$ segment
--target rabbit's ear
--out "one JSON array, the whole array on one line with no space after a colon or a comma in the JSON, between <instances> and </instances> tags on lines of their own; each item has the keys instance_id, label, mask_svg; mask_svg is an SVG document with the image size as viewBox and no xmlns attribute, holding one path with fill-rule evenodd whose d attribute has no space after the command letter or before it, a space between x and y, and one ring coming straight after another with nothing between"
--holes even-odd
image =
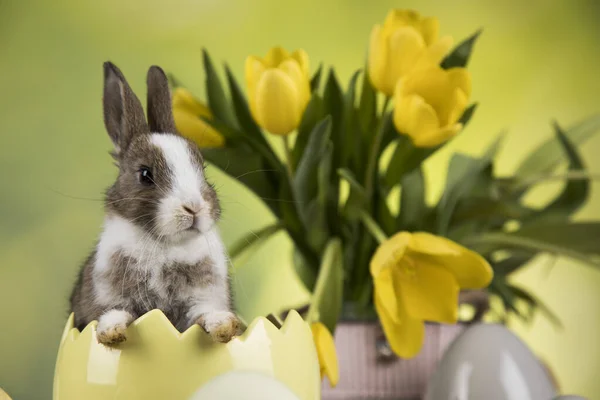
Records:
<instances>
[{"instance_id":1,"label":"rabbit's ear","mask_svg":"<svg viewBox=\"0 0 600 400\"><path fill-rule=\"evenodd\" d=\"M104 118L104 122L109 135L115 146L115 153L118 155L126 149L135 135L149 132L148 126L145 119L143 109L139 100L133 92L122 73L115 65L110 62L104 62L104 93L103 98Z\"/></svg>"},{"instance_id":2,"label":"rabbit's ear","mask_svg":"<svg viewBox=\"0 0 600 400\"><path fill-rule=\"evenodd\" d=\"M177 133L172 111L171 95L167 78L163 70L157 66L153 66L148 70L147 79L147 84L148 88L147 97L147 106L149 126L152 132L161 133Z\"/></svg>"}]
</instances>

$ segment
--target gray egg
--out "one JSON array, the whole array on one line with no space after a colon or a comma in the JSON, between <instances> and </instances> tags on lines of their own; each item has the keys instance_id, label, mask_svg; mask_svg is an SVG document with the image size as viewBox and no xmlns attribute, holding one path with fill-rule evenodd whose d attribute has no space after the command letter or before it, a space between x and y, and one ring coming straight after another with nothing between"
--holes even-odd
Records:
<instances>
[{"instance_id":1,"label":"gray egg","mask_svg":"<svg viewBox=\"0 0 600 400\"><path fill-rule=\"evenodd\" d=\"M552 400L557 394L552 381L543 367L526 345L511 332L501 325L491 324L475 324L458 336L445 353L428 384L424 400Z\"/></svg>"}]
</instances>

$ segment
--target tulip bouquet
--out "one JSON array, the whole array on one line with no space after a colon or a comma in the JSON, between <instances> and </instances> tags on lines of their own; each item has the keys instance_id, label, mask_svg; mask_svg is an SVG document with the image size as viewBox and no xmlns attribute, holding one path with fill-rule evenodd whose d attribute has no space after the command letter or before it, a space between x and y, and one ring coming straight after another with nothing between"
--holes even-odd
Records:
<instances>
[{"instance_id":1,"label":"tulip bouquet","mask_svg":"<svg viewBox=\"0 0 600 400\"><path fill-rule=\"evenodd\" d=\"M384 23L372 29L365 68L355 72L344 88L332 67L325 76L321 67L311 74L308 54L301 49L291 53L277 46L262 57L248 56L245 67L246 96L229 68L225 67L228 95L208 53L204 52L207 106L173 79L175 122L181 133L196 140L208 162L233 177L257 195L277 218L277 223L250 234L229 250L233 258L258 247L275 233L284 230L294 243L293 264L299 278L313 295L304 315L317 332L334 329L339 318L379 319L392 349L398 356L411 357L418 353L424 340L423 321L456 322L458 295L463 289L485 289L502 300L506 312L513 312L527 319L536 308L546 310L531 294L509 282L509 275L541 253L564 255L598 266L596 238L600 232L600 222L571 222L569 218L588 198L590 180L576 146L600 128L600 117L593 117L567 130L555 125L554 136L530 154L511 177L498 177L494 172L494 159L499 147L500 139L480 158L455 153L449 163L445 188L437 204L426 203L423 162L465 129L478 105L471 102L471 77L467 65L480 31L454 46L451 36L440 36L438 19L403 10L391 10ZM522 200L535 185L557 178L566 182L561 194L541 208L528 205ZM553 173L562 160L568 164L568 170L560 175Z\"/></svg>"}]
</instances>

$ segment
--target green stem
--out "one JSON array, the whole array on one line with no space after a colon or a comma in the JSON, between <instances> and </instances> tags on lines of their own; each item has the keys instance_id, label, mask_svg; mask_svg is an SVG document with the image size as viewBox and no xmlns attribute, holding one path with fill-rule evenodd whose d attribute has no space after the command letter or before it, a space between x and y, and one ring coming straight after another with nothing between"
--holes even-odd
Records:
<instances>
[{"instance_id":1,"label":"green stem","mask_svg":"<svg viewBox=\"0 0 600 400\"><path fill-rule=\"evenodd\" d=\"M285 164L288 175L290 181L290 185L293 181L293 170L292 161L291 146L289 141L289 137L290 136L286 135L282 137L282 138L284 146L285 156Z\"/></svg>"},{"instance_id":2,"label":"green stem","mask_svg":"<svg viewBox=\"0 0 600 400\"><path fill-rule=\"evenodd\" d=\"M379 121L373 142L371 147L367 165L365 183L365 189L367 197L367 202L369 207L372 200L373 192L374 178L375 178L378 161L378 156L382 141L384 132L382 128L384 121L385 111L391 98L386 97L382 107L382 109Z\"/></svg>"},{"instance_id":3,"label":"green stem","mask_svg":"<svg viewBox=\"0 0 600 400\"><path fill-rule=\"evenodd\" d=\"M587 254L581 253L567 248L554 245L546 242L515 235L514 236L501 233L485 233L479 236L467 238L462 242L470 248L487 245L496 246L500 245L530 250L538 252L547 252L553 254L558 254L590 264L597 266L600 265L600 260L597 259Z\"/></svg>"},{"instance_id":4,"label":"green stem","mask_svg":"<svg viewBox=\"0 0 600 400\"><path fill-rule=\"evenodd\" d=\"M380 244L387 240L388 238L387 236L381 228L377 223L366 211L362 210L360 213L360 218L362 222L369 232L378 242Z\"/></svg>"}]
</instances>

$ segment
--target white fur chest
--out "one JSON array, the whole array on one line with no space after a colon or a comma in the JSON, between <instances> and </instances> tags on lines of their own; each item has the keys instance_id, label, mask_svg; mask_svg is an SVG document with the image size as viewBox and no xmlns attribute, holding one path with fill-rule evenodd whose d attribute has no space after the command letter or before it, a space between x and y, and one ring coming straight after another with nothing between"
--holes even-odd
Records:
<instances>
[{"instance_id":1,"label":"white fur chest","mask_svg":"<svg viewBox=\"0 0 600 400\"><path fill-rule=\"evenodd\" d=\"M98 300L104 303L109 303L123 294L111 287L109 281L104 281L101 277L113 267L113 258L115 254L132 258L137 261L127 268L136 268L147 280L147 285L159 293L163 293L164 283L160 279L162 269L177 264L193 265L207 258L211 260L214 268L213 273L222 277L227 277L227 261L224 247L216 227L207 232L176 243L170 243L160 242L129 221L119 216L107 216L102 234L98 244L94 266L94 281Z\"/></svg>"}]
</instances>

